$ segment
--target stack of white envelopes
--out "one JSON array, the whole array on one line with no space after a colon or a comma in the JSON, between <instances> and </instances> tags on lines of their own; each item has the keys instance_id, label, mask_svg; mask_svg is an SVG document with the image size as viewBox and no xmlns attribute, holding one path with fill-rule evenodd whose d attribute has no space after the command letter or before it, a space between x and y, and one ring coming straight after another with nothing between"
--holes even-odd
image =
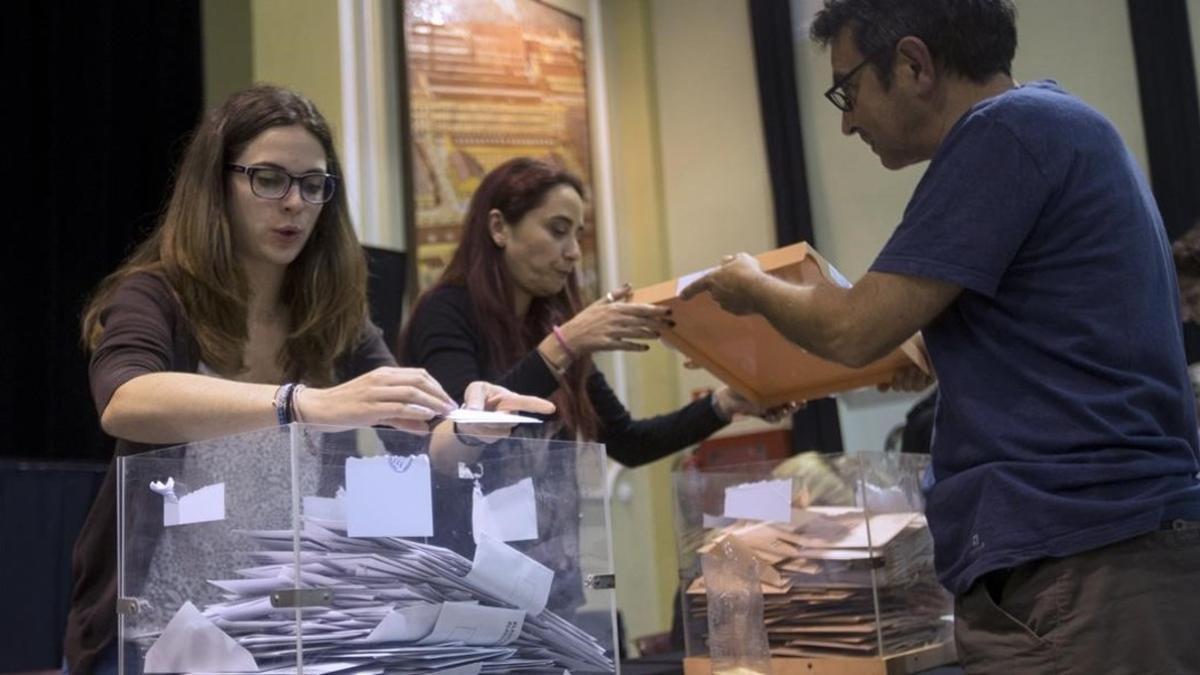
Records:
<instances>
[{"instance_id":1,"label":"stack of white envelopes","mask_svg":"<svg viewBox=\"0 0 1200 675\"><path fill-rule=\"evenodd\" d=\"M450 672L456 675L506 671L614 672L612 657L598 640L545 607L554 572L507 544L484 537L478 543L473 561L447 549L396 537L348 537L345 522L305 516L297 557L292 530L245 531L250 566L236 571L237 578L209 581L223 591L224 600L198 610L187 602L162 632L139 638L150 646L145 659L145 672L195 671L292 673L302 661L304 673L417 673ZM296 588L327 589L333 593L329 606L293 608L273 607L270 594Z\"/></svg>"}]
</instances>

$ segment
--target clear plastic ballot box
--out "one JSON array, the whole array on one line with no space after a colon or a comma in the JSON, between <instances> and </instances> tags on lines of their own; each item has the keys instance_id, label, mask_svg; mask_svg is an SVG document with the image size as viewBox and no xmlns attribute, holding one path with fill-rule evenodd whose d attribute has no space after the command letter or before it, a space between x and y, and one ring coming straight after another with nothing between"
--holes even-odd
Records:
<instances>
[{"instance_id":1,"label":"clear plastic ballot box","mask_svg":"<svg viewBox=\"0 0 1200 675\"><path fill-rule=\"evenodd\" d=\"M118 459L119 582L118 605L122 673L362 673L615 672L615 613L608 530L604 446L521 437L522 427L510 438L446 442L454 437L372 428L343 429L293 424Z\"/></svg>"},{"instance_id":2,"label":"clear plastic ballot box","mask_svg":"<svg viewBox=\"0 0 1200 675\"><path fill-rule=\"evenodd\" d=\"M674 474L676 524L686 648L685 673L691 675L733 671L820 674L912 673L953 661L953 598L938 584L933 566L933 545L923 513L922 478L928 466L928 456L866 452L836 455L806 453L781 462L724 467L718 472L681 471Z\"/></svg>"}]
</instances>

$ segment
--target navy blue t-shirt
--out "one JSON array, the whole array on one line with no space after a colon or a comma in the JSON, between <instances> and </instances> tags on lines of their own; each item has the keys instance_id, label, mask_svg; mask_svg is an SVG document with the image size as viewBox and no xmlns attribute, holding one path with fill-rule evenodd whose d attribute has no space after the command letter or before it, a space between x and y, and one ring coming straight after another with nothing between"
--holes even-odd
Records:
<instances>
[{"instance_id":1,"label":"navy blue t-shirt","mask_svg":"<svg viewBox=\"0 0 1200 675\"><path fill-rule=\"evenodd\" d=\"M1111 122L1049 80L1028 84L977 104L955 124L938 149L906 209L902 221L872 266L873 271L936 279L960 285L964 292L923 331L941 385L932 446L934 480L926 499L939 577L953 593L963 593L982 573L1045 557L1060 557L1090 550L1156 529L1165 519L1200 516L1200 462L1194 399L1186 371L1175 277L1168 242L1149 187Z\"/></svg>"}]
</instances>

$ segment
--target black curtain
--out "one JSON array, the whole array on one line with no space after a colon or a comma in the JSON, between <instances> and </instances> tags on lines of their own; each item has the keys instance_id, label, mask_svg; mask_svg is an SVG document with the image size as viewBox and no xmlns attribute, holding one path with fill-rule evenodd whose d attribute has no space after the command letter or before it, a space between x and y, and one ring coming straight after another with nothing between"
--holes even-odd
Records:
<instances>
[{"instance_id":1,"label":"black curtain","mask_svg":"<svg viewBox=\"0 0 1200 675\"><path fill-rule=\"evenodd\" d=\"M814 236L807 181L797 88L790 3L786 0L749 0L749 5L760 106L771 180L777 245L782 246L802 241L819 248ZM794 452L813 450L824 452L841 452L843 448L836 402L831 397L811 402L793 417L792 447Z\"/></svg>"},{"instance_id":2,"label":"black curtain","mask_svg":"<svg viewBox=\"0 0 1200 675\"><path fill-rule=\"evenodd\" d=\"M6 551L0 557L0 585L5 591L5 602L0 605L0 673L57 669L61 666L63 635L72 587L71 554L74 542L107 471L108 463L81 463L56 461L52 463L14 461L0 458L0 539Z\"/></svg>"},{"instance_id":3,"label":"black curtain","mask_svg":"<svg viewBox=\"0 0 1200 675\"><path fill-rule=\"evenodd\" d=\"M1140 101L1146 138L1151 184L1169 236L1173 241L1194 225L1200 224L1200 99L1197 92L1195 65L1186 0L1127 0L1137 68ZM1200 360L1200 327L1185 323L1185 345L1189 363Z\"/></svg>"},{"instance_id":4,"label":"black curtain","mask_svg":"<svg viewBox=\"0 0 1200 675\"><path fill-rule=\"evenodd\" d=\"M198 1L83 3L66 0L19 0L5 5L0 47L7 77L5 182L7 241L0 248L6 302L0 341L0 538L0 585L10 596L0 612L0 672L60 668L63 627L71 588L70 551L112 455L112 441L101 433L88 389L86 359L79 340L79 317L86 295L154 224L185 134L197 120L203 97L200 10Z\"/></svg>"},{"instance_id":5,"label":"black curtain","mask_svg":"<svg viewBox=\"0 0 1200 675\"><path fill-rule=\"evenodd\" d=\"M170 172L182 147L183 136L198 120L203 94L200 10L198 1L86 3L64 0L23 0L5 5L1 46L8 84L6 161L7 233L3 263L6 303L0 367L0 457L62 460L111 458L112 442L101 434L87 386L86 357L79 345L79 316L87 293L115 267L152 226L167 193Z\"/></svg>"},{"instance_id":6,"label":"black curtain","mask_svg":"<svg viewBox=\"0 0 1200 675\"><path fill-rule=\"evenodd\" d=\"M405 296L407 275L406 257L405 252L371 246L364 246L368 267L368 302L371 320L383 330L385 342L399 361L399 340L403 317L403 304Z\"/></svg>"}]
</instances>

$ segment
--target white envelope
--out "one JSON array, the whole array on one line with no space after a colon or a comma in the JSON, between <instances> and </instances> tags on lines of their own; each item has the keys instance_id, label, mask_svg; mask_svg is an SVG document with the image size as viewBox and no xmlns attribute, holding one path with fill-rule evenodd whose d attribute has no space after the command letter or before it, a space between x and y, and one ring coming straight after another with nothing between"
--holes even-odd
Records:
<instances>
[{"instance_id":1,"label":"white envelope","mask_svg":"<svg viewBox=\"0 0 1200 675\"><path fill-rule=\"evenodd\" d=\"M540 419L502 411L495 411L473 410L459 408L446 415L446 419L463 424L520 424L524 423L537 424L543 423Z\"/></svg>"},{"instance_id":2,"label":"white envelope","mask_svg":"<svg viewBox=\"0 0 1200 675\"><path fill-rule=\"evenodd\" d=\"M485 537L478 542L471 570L465 577L465 581L494 595L534 615L540 614L544 608L548 599L554 575L553 571L507 544Z\"/></svg>"},{"instance_id":3,"label":"white envelope","mask_svg":"<svg viewBox=\"0 0 1200 675\"><path fill-rule=\"evenodd\" d=\"M202 671L216 673L258 671L258 666L252 655L208 619L189 601L183 604L158 638L146 653L144 667L145 673L172 673L194 671Z\"/></svg>"}]
</instances>

